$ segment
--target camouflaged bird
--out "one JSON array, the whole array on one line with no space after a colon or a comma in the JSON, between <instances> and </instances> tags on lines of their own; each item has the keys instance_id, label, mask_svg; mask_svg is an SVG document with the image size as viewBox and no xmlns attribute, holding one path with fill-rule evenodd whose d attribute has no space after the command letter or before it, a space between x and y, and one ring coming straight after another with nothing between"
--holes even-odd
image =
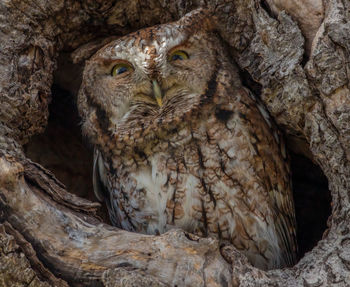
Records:
<instances>
[{"instance_id":1,"label":"camouflaged bird","mask_svg":"<svg viewBox=\"0 0 350 287\"><path fill-rule=\"evenodd\" d=\"M242 84L235 64L213 26L214 21L202 10L188 14L176 22L144 29L111 42L98 51L86 64L79 96L78 105L83 121L83 130L95 148L93 177L94 189L98 199L106 201L111 221L116 226L126 230L150 234L160 234L176 226L200 236L215 236L221 240L229 241L247 257L253 265L263 269L278 268L294 264L296 259L296 227L289 169L284 143L266 110Z\"/></svg>"}]
</instances>

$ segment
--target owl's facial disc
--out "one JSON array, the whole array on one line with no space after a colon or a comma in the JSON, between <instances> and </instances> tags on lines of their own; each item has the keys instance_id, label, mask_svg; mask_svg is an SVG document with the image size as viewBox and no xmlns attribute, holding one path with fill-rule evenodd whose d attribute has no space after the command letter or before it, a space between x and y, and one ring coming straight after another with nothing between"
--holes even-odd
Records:
<instances>
[{"instance_id":1,"label":"owl's facial disc","mask_svg":"<svg viewBox=\"0 0 350 287\"><path fill-rule=\"evenodd\" d=\"M200 112L201 106L211 77L216 73L215 68L217 53L212 47L212 42L200 34L189 36L169 30L165 36L162 31L152 30L154 32L143 35L145 37L138 41L131 37L119 39L110 43L100 50L87 64L85 75L93 83L85 92L91 95L96 94L93 104L107 115L109 120L109 131L116 134L126 133L132 129L138 128L146 130L149 126L154 133L160 131L165 127L180 125L184 116L189 117ZM153 38L146 37L153 34Z\"/></svg>"},{"instance_id":2,"label":"owl's facial disc","mask_svg":"<svg viewBox=\"0 0 350 287\"><path fill-rule=\"evenodd\" d=\"M128 76L130 73L134 71L134 69L132 65L128 62L124 60L117 60L114 65L111 71L111 76L114 77L119 78ZM163 95L162 90L157 80L153 79L152 81L153 93L154 98L156 101L159 107L162 107L163 103L162 99ZM183 58L181 57L186 57L188 58L187 54L179 52L180 53L175 53L171 54L172 60L178 60Z\"/></svg>"},{"instance_id":3,"label":"owl's facial disc","mask_svg":"<svg viewBox=\"0 0 350 287\"><path fill-rule=\"evenodd\" d=\"M171 63L172 62L185 60L189 58L189 57L188 53L182 50L175 49L171 49L173 50L170 50L167 60ZM157 80L155 79L152 80L153 92L154 96L160 108L161 107L163 106L163 99L162 101L163 96L164 96L161 88Z\"/></svg>"},{"instance_id":4,"label":"owl's facial disc","mask_svg":"<svg viewBox=\"0 0 350 287\"><path fill-rule=\"evenodd\" d=\"M148 95L142 94L135 94L135 99L141 100L149 103L152 98L156 102L161 109L163 105L163 98L168 90L166 89L163 91L160 83L164 83L164 79L160 79L159 72L157 72L155 68L152 74L151 72L148 76L152 86L152 94ZM118 59L114 61L110 74L117 81L125 77L130 77L133 72L135 72L135 69L131 63L126 60L122 59ZM178 62L190 59L189 58L189 54L185 51L178 48L181 46L176 46L171 49L168 53L166 60L168 63L176 65L182 65Z\"/></svg>"}]
</instances>

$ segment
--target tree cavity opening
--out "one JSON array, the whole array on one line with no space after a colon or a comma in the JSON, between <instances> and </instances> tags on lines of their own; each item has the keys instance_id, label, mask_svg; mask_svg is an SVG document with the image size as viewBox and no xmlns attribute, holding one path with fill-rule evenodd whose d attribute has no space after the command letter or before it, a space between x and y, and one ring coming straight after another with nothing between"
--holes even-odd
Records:
<instances>
[{"instance_id":1,"label":"tree cavity opening","mask_svg":"<svg viewBox=\"0 0 350 287\"><path fill-rule=\"evenodd\" d=\"M292 152L290 152L291 158L293 192L297 224L297 239L299 248L298 257L302 258L306 252L311 251L312 248L317 245L318 241L322 239L323 234L327 228L327 221L331 213L331 195L328 186L328 181L321 168L314 163L308 158L303 155Z\"/></svg>"},{"instance_id":2,"label":"tree cavity opening","mask_svg":"<svg viewBox=\"0 0 350 287\"><path fill-rule=\"evenodd\" d=\"M71 64L68 56L61 54L58 64L58 69L55 75L55 83L52 88L52 101L49 108L50 114L47 127L44 133L33 137L29 143L24 147L27 157L48 169L65 185L68 191L91 201L97 201L94 195L92 184L93 151L82 135L79 116L76 105L77 92L80 85L82 65ZM331 198L327 179L320 168L314 163L306 142L297 142L292 138L288 138L287 143L291 160L292 182L297 224L297 236L299 252L298 259L302 258L306 252L310 251L318 242L327 228L327 220L331 213ZM255 94L259 94L261 87L253 81L246 81L251 78L241 71L241 77L244 85L250 88ZM110 223L106 206L103 204L98 214L105 223Z\"/></svg>"}]
</instances>

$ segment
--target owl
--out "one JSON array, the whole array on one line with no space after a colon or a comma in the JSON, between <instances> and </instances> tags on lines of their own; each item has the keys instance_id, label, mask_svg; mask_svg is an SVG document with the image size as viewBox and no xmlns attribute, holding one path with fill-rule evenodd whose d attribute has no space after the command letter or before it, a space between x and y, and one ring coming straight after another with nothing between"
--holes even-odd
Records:
<instances>
[{"instance_id":1,"label":"owl","mask_svg":"<svg viewBox=\"0 0 350 287\"><path fill-rule=\"evenodd\" d=\"M203 237L214 236L221 241L230 242L247 257L253 265L262 269L268 269L291 266L296 260L296 227L289 168L284 145L278 131L269 115L260 102L241 83L237 68L224 43L215 29L214 22L203 10L189 13L176 22L143 29L113 41L102 48L86 62L78 100L78 106L82 119L82 130L95 148L93 172L94 191L98 199L106 202L112 224L126 230L148 234L161 234L172 228L180 228Z\"/></svg>"}]
</instances>

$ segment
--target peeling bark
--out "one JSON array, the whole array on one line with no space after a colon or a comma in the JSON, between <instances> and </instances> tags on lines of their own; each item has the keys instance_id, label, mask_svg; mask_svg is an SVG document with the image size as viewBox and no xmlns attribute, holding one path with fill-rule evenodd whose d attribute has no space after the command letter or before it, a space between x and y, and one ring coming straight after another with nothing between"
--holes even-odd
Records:
<instances>
[{"instance_id":1,"label":"peeling bark","mask_svg":"<svg viewBox=\"0 0 350 287\"><path fill-rule=\"evenodd\" d=\"M350 208L349 199L350 181L349 66L350 38L350 3L344 0L331 0L324 4L322 23L315 34L308 58L305 58L304 39L296 20L303 31L302 14L275 11L273 18L259 1L223 1L152 1L75 1L69 0L29 1L9 0L0 2L0 199L0 284L7 286L93 286L336 286L348 286L350 279ZM329 227L322 240L292 268L265 272L250 266L245 257L229 245L219 248L217 240L209 238L200 238L175 229L160 236L149 236L127 232L102 223L96 213L99 205L69 193L53 174L25 157L23 146L34 135L43 131L47 123L53 76L59 54L72 52L83 45L89 49L76 50L73 56L76 62L81 63L102 43L97 39L124 35L143 27L175 20L194 9L205 6L216 15L217 29L241 70L246 72L261 88L260 97L286 135L297 138L307 146L314 161L320 166L327 177L332 195L332 215L328 220Z\"/></svg>"}]
</instances>

